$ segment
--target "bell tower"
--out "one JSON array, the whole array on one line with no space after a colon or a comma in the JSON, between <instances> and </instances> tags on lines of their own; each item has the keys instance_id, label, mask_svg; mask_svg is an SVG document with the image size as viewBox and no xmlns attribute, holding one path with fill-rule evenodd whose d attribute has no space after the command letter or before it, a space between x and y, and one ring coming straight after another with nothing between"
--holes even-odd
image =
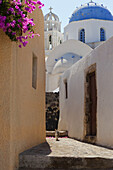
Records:
<instances>
[{"instance_id":1,"label":"bell tower","mask_svg":"<svg viewBox=\"0 0 113 170\"><path fill-rule=\"evenodd\" d=\"M52 9L54 8L50 7L49 10L50 10L49 13L46 14L44 18L44 26L45 42L45 51L48 52L52 50L57 46L62 43L64 38L63 33L61 33L61 22L59 21L59 17L55 14L52 12Z\"/></svg>"}]
</instances>

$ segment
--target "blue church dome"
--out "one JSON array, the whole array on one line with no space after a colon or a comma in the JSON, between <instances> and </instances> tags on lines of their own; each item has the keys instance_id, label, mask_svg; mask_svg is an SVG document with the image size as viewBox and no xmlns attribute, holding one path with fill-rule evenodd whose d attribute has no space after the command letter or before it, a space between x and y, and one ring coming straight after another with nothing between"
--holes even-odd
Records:
<instances>
[{"instance_id":1,"label":"blue church dome","mask_svg":"<svg viewBox=\"0 0 113 170\"><path fill-rule=\"evenodd\" d=\"M102 5L100 5L91 1L92 2L87 3L83 5L80 6L82 7L77 8L72 15L69 21L69 23L75 21L83 20L92 19L108 20L113 20L113 16L112 16L111 12Z\"/></svg>"}]
</instances>

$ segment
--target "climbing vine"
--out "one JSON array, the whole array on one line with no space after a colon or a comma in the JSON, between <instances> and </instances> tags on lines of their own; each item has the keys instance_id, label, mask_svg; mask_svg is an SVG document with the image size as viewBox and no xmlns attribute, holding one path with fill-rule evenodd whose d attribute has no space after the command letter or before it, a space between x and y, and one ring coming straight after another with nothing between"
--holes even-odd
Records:
<instances>
[{"instance_id":1,"label":"climbing vine","mask_svg":"<svg viewBox=\"0 0 113 170\"><path fill-rule=\"evenodd\" d=\"M26 0L0 0L0 28L4 31L6 35L8 35L11 40L17 42L19 42L19 45L20 49L23 45L24 47L27 45L29 37L30 38L34 38L34 36L40 36L39 34L35 33L33 27L35 24L33 20L33 18L29 18L28 15L28 13L32 13L36 8L37 3L38 5L38 7L41 8L45 5L40 1ZM27 35L23 36L25 32L26 34Z\"/></svg>"}]
</instances>

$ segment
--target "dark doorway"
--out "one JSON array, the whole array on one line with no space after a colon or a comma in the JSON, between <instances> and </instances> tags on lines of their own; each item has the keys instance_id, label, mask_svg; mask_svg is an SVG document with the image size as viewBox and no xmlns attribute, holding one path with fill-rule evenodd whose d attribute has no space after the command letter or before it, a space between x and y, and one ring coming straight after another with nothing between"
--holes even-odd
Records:
<instances>
[{"instance_id":1,"label":"dark doorway","mask_svg":"<svg viewBox=\"0 0 113 170\"><path fill-rule=\"evenodd\" d=\"M87 106L86 105L87 111L87 121L86 132L86 136L96 136L97 132L97 115L96 117L97 111L97 96L96 81L96 75L95 70L94 72L88 73L86 77L87 85L87 94L88 92L87 96L88 96L86 104Z\"/></svg>"},{"instance_id":2,"label":"dark doorway","mask_svg":"<svg viewBox=\"0 0 113 170\"><path fill-rule=\"evenodd\" d=\"M55 129L58 129L59 113L60 115L59 104L59 93L55 92L57 93L50 92L46 92L46 130L49 131L55 131Z\"/></svg>"}]
</instances>

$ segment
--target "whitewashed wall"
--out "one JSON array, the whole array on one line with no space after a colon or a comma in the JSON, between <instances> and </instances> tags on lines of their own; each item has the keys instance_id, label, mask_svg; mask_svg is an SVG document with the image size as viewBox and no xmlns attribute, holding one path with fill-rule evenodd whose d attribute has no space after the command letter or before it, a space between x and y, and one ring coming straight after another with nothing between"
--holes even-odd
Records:
<instances>
[{"instance_id":1,"label":"whitewashed wall","mask_svg":"<svg viewBox=\"0 0 113 170\"><path fill-rule=\"evenodd\" d=\"M83 57L88 54L88 53L92 51L92 48L91 48L87 45L79 41L75 40L69 40L67 41L66 41L58 46L53 50L50 52L48 57L46 61L46 91L49 92L53 91L57 88L59 87L59 83L60 75L72 65L74 64L69 60L71 60L73 59L69 57L69 59L66 64L64 68L64 66L60 64L60 67L58 64L56 68L57 61L56 63L55 59L59 59L65 54L72 53L78 55L76 56L81 56ZM60 71L63 70L63 72ZM77 59L76 61L78 61ZM59 60L58 61L59 63Z\"/></svg>"},{"instance_id":2,"label":"whitewashed wall","mask_svg":"<svg viewBox=\"0 0 113 170\"><path fill-rule=\"evenodd\" d=\"M113 37L92 51L89 55L85 57L81 60L76 63L61 76L60 87L60 110L61 116L60 114L59 130L68 130L69 136L72 137L83 140L84 136L83 134L84 128L84 115L85 117L84 108L84 93L85 73L85 69L96 63L96 67L97 87L97 139L96 143L99 144L113 147L113 94ZM67 79L68 87L68 99L65 99L65 91L64 80Z\"/></svg>"},{"instance_id":3,"label":"whitewashed wall","mask_svg":"<svg viewBox=\"0 0 113 170\"><path fill-rule=\"evenodd\" d=\"M85 37L86 43L96 42L100 41L100 28L104 28L105 30L106 36L106 40L107 40L111 37L113 36L113 21L108 21L93 19L89 19L91 20L85 20L72 22L67 25L64 29L64 40L66 41L67 38L66 38L68 34L68 39L72 39L79 40L79 33L82 28L86 29L85 30Z\"/></svg>"}]
</instances>

